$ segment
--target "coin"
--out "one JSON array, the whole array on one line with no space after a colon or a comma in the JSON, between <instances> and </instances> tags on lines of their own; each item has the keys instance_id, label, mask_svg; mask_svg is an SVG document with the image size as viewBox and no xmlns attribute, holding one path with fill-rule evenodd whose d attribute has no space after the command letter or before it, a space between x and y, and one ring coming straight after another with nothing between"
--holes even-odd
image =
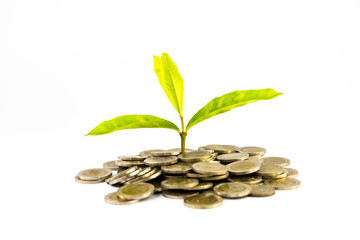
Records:
<instances>
[{"instance_id":1,"label":"coin","mask_svg":"<svg viewBox=\"0 0 360 240\"><path fill-rule=\"evenodd\" d=\"M111 170L102 168L92 168L94 169L89 169L81 171L77 175L80 180L96 180L103 179L111 176L112 173Z\"/></svg>"},{"instance_id":2,"label":"coin","mask_svg":"<svg viewBox=\"0 0 360 240\"><path fill-rule=\"evenodd\" d=\"M125 185L119 188L117 192L118 197L125 200L144 199L150 197L154 192L155 188L152 184L148 183L134 183L136 184L131 184Z\"/></svg>"},{"instance_id":3,"label":"coin","mask_svg":"<svg viewBox=\"0 0 360 240\"><path fill-rule=\"evenodd\" d=\"M204 150L208 151L212 153L216 152L215 151L210 149L207 149L206 146L201 146L197 148L199 149L197 150Z\"/></svg>"},{"instance_id":4,"label":"coin","mask_svg":"<svg viewBox=\"0 0 360 240\"><path fill-rule=\"evenodd\" d=\"M173 149L169 149L169 151L176 151L181 152L181 148L171 148ZM190 152L195 150L189 148L185 148L185 152Z\"/></svg>"},{"instance_id":5,"label":"coin","mask_svg":"<svg viewBox=\"0 0 360 240\"><path fill-rule=\"evenodd\" d=\"M262 158L264 163L270 164L274 164L278 165L282 167L288 166L290 164L290 160L286 158L280 157L266 157Z\"/></svg>"},{"instance_id":6,"label":"coin","mask_svg":"<svg viewBox=\"0 0 360 240\"><path fill-rule=\"evenodd\" d=\"M118 166L125 167L139 166L144 165L144 161L140 161L130 160L132 161L125 160L127 161L121 160L116 160L115 164Z\"/></svg>"},{"instance_id":7,"label":"coin","mask_svg":"<svg viewBox=\"0 0 360 240\"><path fill-rule=\"evenodd\" d=\"M222 154L217 156L217 160L219 160L223 162L228 162L241 161L245 160L249 158L249 154L244 152L240 152L242 153L234 153Z\"/></svg>"},{"instance_id":8,"label":"coin","mask_svg":"<svg viewBox=\"0 0 360 240\"><path fill-rule=\"evenodd\" d=\"M273 187L278 190L290 190L295 189L300 187L301 183L300 181L294 178L284 178L280 179L269 179L265 180L265 184Z\"/></svg>"},{"instance_id":9,"label":"coin","mask_svg":"<svg viewBox=\"0 0 360 240\"><path fill-rule=\"evenodd\" d=\"M261 164L263 163L263 159L257 156L254 156L250 157L246 160L255 160L259 161L260 165Z\"/></svg>"},{"instance_id":10,"label":"coin","mask_svg":"<svg viewBox=\"0 0 360 240\"><path fill-rule=\"evenodd\" d=\"M149 166L159 166L175 164L178 160L179 159L175 156L169 156L165 157L150 157L145 159L144 163Z\"/></svg>"},{"instance_id":11,"label":"coin","mask_svg":"<svg viewBox=\"0 0 360 240\"><path fill-rule=\"evenodd\" d=\"M119 183L124 183L130 180L135 178L138 173L140 173L141 170L142 172L142 168L137 168L136 170L131 172L124 175L120 175L117 177L113 179L107 181L108 184L113 185Z\"/></svg>"},{"instance_id":12,"label":"coin","mask_svg":"<svg viewBox=\"0 0 360 240\"><path fill-rule=\"evenodd\" d=\"M233 162L227 165L228 171L233 175L244 175L249 174L255 172L259 170L261 165L260 162L255 159L253 159L249 160L239 161Z\"/></svg>"},{"instance_id":13,"label":"coin","mask_svg":"<svg viewBox=\"0 0 360 240\"><path fill-rule=\"evenodd\" d=\"M298 177L298 171L294 169L290 168L284 168L287 172L288 170L288 176L286 177L290 177L294 178Z\"/></svg>"},{"instance_id":14,"label":"coin","mask_svg":"<svg viewBox=\"0 0 360 240\"><path fill-rule=\"evenodd\" d=\"M257 172L258 175L266 177L271 177L276 176L283 173L284 171L284 169L278 165L274 164L269 164L263 163L260 168Z\"/></svg>"},{"instance_id":15,"label":"coin","mask_svg":"<svg viewBox=\"0 0 360 240\"><path fill-rule=\"evenodd\" d=\"M103 168L106 169L113 171L118 171L120 168L120 166L117 166L115 163L115 159L114 161L110 161L106 162L103 164Z\"/></svg>"},{"instance_id":16,"label":"coin","mask_svg":"<svg viewBox=\"0 0 360 240\"><path fill-rule=\"evenodd\" d=\"M288 173L289 172L285 169L284 168L282 173L275 176L266 177L268 178L275 179L279 179L287 177Z\"/></svg>"},{"instance_id":17,"label":"coin","mask_svg":"<svg viewBox=\"0 0 360 240\"><path fill-rule=\"evenodd\" d=\"M104 199L105 199L105 202L110 204L117 205L126 205L134 203L141 201L136 199L134 200L124 200L119 198L116 191L111 193L107 194Z\"/></svg>"},{"instance_id":18,"label":"coin","mask_svg":"<svg viewBox=\"0 0 360 240\"><path fill-rule=\"evenodd\" d=\"M221 205L223 201L221 197L213 194L199 194L191 196L190 196L184 199L184 205L191 208L200 209L208 209L217 207Z\"/></svg>"},{"instance_id":19,"label":"coin","mask_svg":"<svg viewBox=\"0 0 360 240\"><path fill-rule=\"evenodd\" d=\"M262 182L262 177L257 175L251 174L249 175L231 176L228 179L229 181L234 182L242 182L248 184L257 184Z\"/></svg>"},{"instance_id":20,"label":"coin","mask_svg":"<svg viewBox=\"0 0 360 240\"><path fill-rule=\"evenodd\" d=\"M104 177L103 179L95 180L84 180L80 179L77 175L75 178L75 180L77 183L86 184L92 184L101 183L105 181Z\"/></svg>"},{"instance_id":21,"label":"coin","mask_svg":"<svg viewBox=\"0 0 360 240\"><path fill-rule=\"evenodd\" d=\"M118 156L119 161L120 160L127 161L140 161L145 160L146 157L145 156L133 155L125 155L121 156Z\"/></svg>"},{"instance_id":22,"label":"coin","mask_svg":"<svg viewBox=\"0 0 360 240\"><path fill-rule=\"evenodd\" d=\"M212 155L209 151L203 150L196 150L198 151L187 152L180 154L178 157L181 161L186 162L204 161L205 161L209 160L212 156Z\"/></svg>"},{"instance_id":23,"label":"coin","mask_svg":"<svg viewBox=\"0 0 360 240\"><path fill-rule=\"evenodd\" d=\"M249 156L257 156L261 157L262 156L266 153L266 149L264 148L252 146L246 146L248 147L243 147L239 148L240 152L245 152L249 154Z\"/></svg>"},{"instance_id":24,"label":"coin","mask_svg":"<svg viewBox=\"0 0 360 240\"><path fill-rule=\"evenodd\" d=\"M149 176L146 176L148 177L142 179L142 182L146 182L152 180L156 178L162 174L162 171L161 170L157 170L157 171Z\"/></svg>"},{"instance_id":25,"label":"coin","mask_svg":"<svg viewBox=\"0 0 360 240\"><path fill-rule=\"evenodd\" d=\"M182 190L169 190L167 189L162 191L162 195L165 197L173 199L183 199L190 196L197 194L199 193L197 192Z\"/></svg>"},{"instance_id":26,"label":"coin","mask_svg":"<svg viewBox=\"0 0 360 240\"><path fill-rule=\"evenodd\" d=\"M121 171L116 174L105 180L107 182L109 182L116 179L117 178L124 176L135 171L139 169L139 167L138 166L134 166L132 167L131 167L127 169ZM139 170L138 172L140 172Z\"/></svg>"},{"instance_id":27,"label":"coin","mask_svg":"<svg viewBox=\"0 0 360 240\"><path fill-rule=\"evenodd\" d=\"M167 175L163 175L165 179L174 179L185 178L185 175L173 175L165 174Z\"/></svg>"},{"instance_id":28,"label":"coin","mask_svg":"<svg viewBox=\"0 0 360 240\"><path fill-rule=\"evenodd\" d=\"M229 176L229 175L228 171L226 174L222 175L208 176L199 178L200 180L207 181L215 181L225 179Z\"/></svg>"},{"instance_id":29,"label":"coin","mask_svg":"<svg viewBox=\"0 0 360 240\"><path fill-rule=\"evenodd\" d=\"M254 185L253 187L252 185L251 196L256 197L264 197L271 196L275 194L275 188L272 187L267 185Z\"/></svg>"},{"instance_id":30,"label":"coin","mask_svg":"<svg viewBox=\"0 0 360 240\"><path fill-rule=\"evenodd\" d=\"M250 194L252 189L250 185L238 182L226 182L228 183L223 183L219 184L214 187L214 192L218 195L222 197L229 198L238 198L246 196Z\"/></svg>"},{"instance_id":31,"label":"coin","mask_svg":"<svg viewBox=\"0 0 360 240\"><path fill-rule=\"evenodd\" d=\"M155 151L151 152L151 156L156 157L163 157L172 156L176 156L180 154L180 151L168 150L162 150L160 151Z\"/></svg>"},{"instance_id":32,"label":"coin","mask_svg":"<svg viewBox=\"0 0 360 240\"><path fill-rule=\"evenodd\" d=\"M194 171L201 174L218 175L223 175L227 173L227 167L224 165L217 163L203 162L200 162L193 164L192 167Z\"/></svg>"},{"instance_id":33,"label":"coin","mask_svg":"<svg viewBox=\"0 0 360 240\"><path fill-rule=\"evenodd\" d=\"M211 182L198 182L200 183L196 186L188 189L184 189L187 191L192 190L190 191L205 190L209 189L213 187L213 183Z\"/></svg>"},{"instance_id":34,"label":"coin","mask_svg":"<svg viewBox=\"0 0 360 240\"><path fill-rule=\"evenodd\" d=\"M144 182L144 180L151 176L159 171L157 168L150 168L150 171L140 172L133 177L135 178L126 179L128 180L124 181L125 184L129 184L141 182Z\"/></svg>"},{"instance_id":35,"label":"coin","mask_svg":"<svg viewBox=\"0 0 360 240\"><path fill-rule=\"evenodd\" d=\"M155 192L162 192L161 184L161 180L159 179L152 179L154 180L149 180L151 181L147 182L153 184L155 188Z\"/></svg>"},{"instance_id":36,"label":"coin","mask_svg":"<svg viewBox=\"0 0 360 240\"><path fill-rule=\"evenodd\" d=\"M161 184L162 188L169 189L188 189L197 186L199 183L200 182L196 179L184 178L181 178L177 179L168 179L161 182Z\"/></svg>"},{"instance_id":37,"label":"coin","mask_svg":"<svg viewBox=\"0 0 360 240\"><path fill-rule=\"evenodd\" d=\"M185 174L191 170L192 168L192 164L180 162L177 163L172 165L162 166L161 167L161 168L164 173L175 174Z\"/></svg>"},{"instance_id":38,"label":"coin","mask_svg":"<svg viewBox=\"0 0 360 240\"><path fill-rule=\"evenodd\" d=\"M186 173L186 176L190 178L201 178L215 176L213 175L205 174L201 174L193 172L190 172Z\"/></svg>"},{"instance_id":39,"label":"coin","mask_svg":"<svg viewBox=\"0 0 360 240\"><path fill-rule=\"evenodd\" d=\"M146 157L150 157L152 152L163 151L163 149L149 149L151 150L147 150L140 152L140 154L138 155Z\"/></svg>"},{"instance_id":40,"label":"coin","mask_svg":"<svg viewBox=\"0 0 360 240\"><path fill-rule=\"evenodd\" d=\"M230 145L224 145L212 144L210 145L205 145L206 149L214 150L216 152L220 154L235 153L239 148L238 146Z\"/></svg>"}]
</instances>

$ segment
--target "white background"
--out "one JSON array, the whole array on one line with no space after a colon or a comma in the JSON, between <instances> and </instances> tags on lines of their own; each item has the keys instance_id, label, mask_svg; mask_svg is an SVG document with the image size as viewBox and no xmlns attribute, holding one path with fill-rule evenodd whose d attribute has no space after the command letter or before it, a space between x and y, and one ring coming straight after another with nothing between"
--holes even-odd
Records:
<instances>
[{"instance_id":1,"label":"white background","mask_svg":"<svg viewBox=\"0 0 360 240\"><path fill-rule=\"evenodd\" d=\"M93 1L89 0L49 1L6 1L0 0L0 119L1 203L0 207L1 239L105 239L116 238L127 239L154 238L182 239L186 238L217 239L287 239L359 239L359 153L360 2L343 0L263 1ZM186 146L192 148L211 143L262 146L268 149L268 156L283 156L291 159L291 167L299 169L302 188L292 191L278 191L273 197L224 200L223 206L210 210L195 210L186 208L181 200L172 200L157 196L138 204L127 206L115 206L104 203L103 197L116 189L105 184L91 185L76 184L74 178L78 171L88 168L101 167L103 162L115 159L119 154L136 154L144 149L180 147L180 138L176 132L168 129L146 129L121 131L108 135L96 137L83 136L102 121L124 114L151 114L179 123L177 114L163 92L153 71L152 56L167 52L177 65L185 81L184 114L186 122L200 108L213 98L231 91L271 87L285 94L273 100L254 103L202 122L190 130Z\"/></svg>"}]
</instances>

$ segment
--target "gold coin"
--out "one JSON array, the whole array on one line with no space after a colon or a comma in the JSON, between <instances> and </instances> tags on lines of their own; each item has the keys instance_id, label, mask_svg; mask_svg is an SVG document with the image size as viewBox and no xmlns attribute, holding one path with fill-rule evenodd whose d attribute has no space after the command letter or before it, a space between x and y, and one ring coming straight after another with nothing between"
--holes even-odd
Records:
<instances>
[{"instance_id":1,"label":"gold coin","mask_svg":"<svg viewBox=\"0 0 360 240\"><path fill-rule=\"evenodd\" d=\"M147 150L140 152L139 156L140 155L141 156L147 157L146 158L151 156L151 154L152 152L163 151L163 149L149 149L151 150Z\"/></svg>"},{"instance_id":2,"label":"gold coin","mask_svg":"<svg viewBox=\"0 0 360 240\"><path fill-rule=\"evenodd\" d=\"M290 160L286 158L280 157L263 157L265 158L261 158L263 159L263 163L270 164L274 164L278 165L282 167L288 166L290 164Z\"/></svg>"},{"instance_id":3,"label":"gold coin","mask_svg":"<svg viewBox=\"0 0 360 240\"><path fill-rule=\"evenodd\" d=\"M190 196L197 194L199 193L197 192L195 192L183 190L170 190L166 189L162 191L162 195L165 197L173 199L183 199Z\"/></svg>"},{"instance_id":4,"label":"gold coin","mask_svg":"<svg viewBox=\"0 0 360 240\"><path fill-rule=\"evenodd\" d=\"M168 150L162 150L160 151L155 151L151 152L151 156L156 157L163 157L172 156L176 156L180 154L180 151Z\"/></svg>"},{"instance_id":5,"label":"gold coin","mask_svg":"<svg viewBox=\"0 0 360 240\"><path fill-rule=\"evenodd\" d=\"M150 176L151 176L159 171L157 168L150 168L150 171L140 172L135 176L134 177L129 179L124 182L126 184L130 184L135 183L142 182Z\"/></svg>"},{"instance_id":6,"label":"gold coin","mask_svg":"<svg viewBox=\"0 0 360 240\"><path fill-rule=\"evenodd\" d=\"M155 188L155 192L162 192L161 184L161 180L157 179L152 179L154 180L150 180L149 183L153 184Z\"/></svg>"},{"instance_id":7,"label":"gold coin","mask_svg":"<svg viewBox=\"0 0 360 240\"><path fill-rule=\"evenodd\" d=\"M238 182L226 182L228 183L223 183L219 184L214 187L214 192L218 195L222 197L229 198L237 198L244 197L250 194L251 192L252 187L250 185Z\"/></svg>"},{"instance_id":8,"label":"gold coin","mask_svg":"<svg viewBox=\"0 0 360 240\"><path fill-rule=\"evenodd\" d=\"M185 174L191 170L192 168L192 164L180 162L177 163L172 165L162 166L161 165L161 169L164 173L175 174Z\"/></svg>"},{"instance_id":9,"label":"gold coin","mask_svg":"<svg viewBox=\"0 0 360 240\"><path fill-rule=\"evenodd\" d=\"M174 179L185 178L185 175L173 175L165 174L167 175L163 175L165 179Z\"/></svg>"},{"instance_id":10,"label":"gold coin","mask_svg":"<svg viewBox=\"0 0 360 240\"><path fill-rule=\"evenodd\" d=\"M260 168L257 172L258 175L266 177L271 177L276 176L283 173L284 171L284 170L281 166L274 164L269 164L263 163Z\"/></svg>"},{"instance_id":11,"label":"gold coin","mask_svg":"<svg viewBox=\"0 0 360 240\"><path fill-rule=\"evenodd\" d=\"M259 161L260 165L261 164L263 163L263 159L259 157L255 156L251 156L253 157L250 157L246 160L255 160Z\"/></svg>"},{"instance_id":12,"label":"gold coin","mask_svg":"<svg viewBox=\"0 0 360 240\"><path fill-rule=\"evenodd\" d=\"M186 173L186 176L190 178L201 178L215 176L213 175L205 174L201 174L193 172L188 172L190 173Z\"/></svg>"},{"instance_id":13,"label":"gold coin","mask_svg":"<svg viewBox=\"0 0 360 240\"><path fill-rule=\"evenodd\" d=\"M290 168L284 168L284 171L285 169L288 173L288 176L286 177L290 177L294 178L298 177L298 171L294 169Z\"/></svg>"},{"instance_id":14,"label":"gold coin","mask_svg":"<svg viewBox=\"0 0 360 240\"><path fill-rule=\"evenodd\" d=\"M275 188L272 187L267 185L254 185L253 187L252 185L251 196L256 197L264 197L271 196L275 194Z\"/></svg>"},{"instance_id":15,"label":"gold coin","mask_svg":"<svg viewBox=\"0 0 360 240\"><path fill-rule=\"evenodd\" d=\"M284 171L282 173L275 176L266 177L268 178L275 179L279 179L287 177L288 173L289 172L285 169L283 169Z\"/></svg>"},{"instance_id":16,"label":"gold coin","mask_svg":"<svg viewBox=\"0 0 360 240\"><path fill-rule=\"evenodd\" d=\"M144 199L150 197L154 192L155 188L152 184L148 183L134 183L136 184L131 184L125 185L119 188L117 192L118 197L125 200Z\"/></svg>"},{"instance_id":17,"label":"gold coin","mask_svg":"<svg viewBox=\"0 0 360 240\"><path fill-rule=\"evenodd\" d=\"M141 172L144 169L140 168L137 168L136 170L124 175L120 175L117 177L107 181L108 184L113 185L119 183L124 183L130 180L135 178L137 174Z\"/></svg>"},{"instance_id":18,"label":"gold coin","mask_svg":"<svg viewBox=\"0 0 360 240\"><path fill-rule=\"evenodd\" d=\"M110 204L117 205L126 205L138 202L141 200L124 200L119 198L116 192L113 192L108 194L105 197L105 202Z\"/></svg>"},{"instance_id":19,"label":"gold coin","mask_svg":"<svg viewBox=\"0 0 360 240\"><path fill-rule=\"evenodd\" d=\"M193 164L192 167L194 171L201 174L218 175L223 175L227 173L227 167L224 165L217 163L203 162L200 162Z\"/></svg>"},{"instance_id":20,"label":"gold coin","mask_svg":"<svg viewBox=\"0 0 360 240\"><path fill-rule=\"evenodd\" d=\"M234 182L240 182L248 184L257 184L262 182L262 177L257 175L251 174L249 175L231 176L228 179L229 181Z\"/></svg>"},{"instance_id":21,"label":"gold coin","mask_svg":"<svg viewBox=\"0 0 360 240\"><path fill-rule=\"evenodd\" d=\"M213 187L213 183L211 182L198 182L200 183L196 186L188 189L185 189L185 191L190 191L188 190L193 191L206 190L211 188Z\"/></svg>"},{"instance_id":22,"label":"gold coin","mask_svg":"<svg viewBox=\"0 0 360 240\"><path fill-rule=\"evenodd\" d=\"M176 151L181 152L181 148L174 148L172 149L167 150L169 151ZM193 149L185 148L185 152L189 152L194 151Z\"/></svg>"},{"instance_id":23,"label":"gold coin","mask_svg":"<svg viewBox=\"0 0 360 240\"><path fill-rule=\"evenodd\" d=\"M104 177L103 179L95 180L84 180L80 179L77 175L75 178L75 180L77 183L86 184L92 184L101 183L105 181Z\"/></svg>"},{"instance_id":24,"label":"gold coin","mask_svg":"<svg viewBox=\"0 0 360 240\"><path fill-rule=\"evenodd\" d=\"M179 159L175 156L170 156L166 157L150 157L145 159L144 163L149 166L159 166L175 164L178 160Z\"/></svg>"},{"instance_id":25,"label":"gold coin","mask_svg":"<svg viewBox=\"0 0 360 240\"><path fill-rule=\"evenodd\" d=\"M206 149L214 150L216 152L220 154L234 153L239 150L239 148L238 146L230 145L224 145L213 144L209 145L205 145Z\"/></svg>"},{"instance_id":26,"label":"gold coin","mask_svg":"<svg viewBox=\"0 0 360 240\"><path fill-rule=\"evenodd\" d=\"M115 161L107 161L109 162L105 162L103 165L103 168L106 169L113 171L117 171L121 168L115 164Z\"/></svg>"},{"instance_id":27,"label":"gold coin","mask_svg":"<svg viewBox=\"0 0 360 240\"><path fill-rule=\"evenodd\" d=\"M139 169L139 167L138 166L135 166L131 167L127 169L121 171L109 178L104 181L109 182L118 178L126 175L135 171ZM138 172L140 172L139 170Z\"/></svg>"},{"instance_id":28,"label":"gold coin","mask_svg":"<svg viewBox=\"0 0 360 240\"><path fill-rule=\"evenodd\" d=\"M284 178L280 179L269 179L265 180L265 184L273 187L278 190L290 190L295 189L300 187L301 183L300 181L294 178Z\"/></svg>"},{"instance_id":29,"label":"gold coin","mask_svg":"<svg viewBox=\"0 0 360 240\"><path fill-rule=\"evenodd\" d=\"M206 146L201 146L197 148L199 149L197 150L203 150L208 151L212 153L215 153L215 151L210 149L207 149Z\"/></svg>"},{"instance_id":30,"label":"gold coin","mask_svg":"<svg viewBox=\"0 0 360 240\"><path fill-rule=\"evenodd\" d=\"M261 157L262 156L266 153L266 149L264 148L252 146L248 146L246 147L241 147L240 150L239 148L240 152L245 152L249 154L249 156L257 156Z\"/></svg>"},{"instance_id":31,"label":"gold coin","mask_svg":"<svg viewBox=\"0 0 360 240\"><path fill-rule=\"evenodd\" d=\"M240 152L242 153L236 153L222 154L217 156L217 160L221 161L222 162L228 162L241 161L245 160L249 158L249 154L244 152Z\"/></svg>"},{"instance_id":32,"label":"gold coin","mask_svg":"<svg viewBox=\"0 0 360 240\"><path fill-rule=\"evenodd\" d=\"M183 153L178 156L178 158L184 162L204 161L206 161L212 157L212 155L209 151L203 150L196 150L198 151L187 152Z\"/></svg>"},{"instance_id":33,"label":"gold coin","mask_svg":"<svg viewBox=\"0 0 360 240\"><path fill-rule=\"evenodd\" d=\"M133 155L124 155L122 156L118 156L119 161L120 160L127 161L142 161L146 159L146 157L145 156Z\"/></svg>"},{"instance_id":34,"label":"gold coin","mask_svg":"<svg viewBox=\"0 0 360 240\"><path fill-rule=\"evenodd\" d=\"M156 178L162 174L162 171L161 170L157 170L157 171L149 176L146 176L148 177L142 179L142 182L146 182L152 180Z\"/></svg>"},{"instance_id":35,"label":"gold coin","mask_svg":"<svg viewBox=\"0 0 360 240\"><path fill-rule=\"evenodd\" d=\"M182 178L178 178L180 179L168 179L161 182L161 185L163 189L188 189L197 186L199 183L200 182L196 179Z\"/></svg>"},{"instance_id":36,"label":"gold coin","mask_svg":"<svg viewBox=\"0 0 360 240\"><path fill-rule=\"evenodd\" d=\"M249 174L255 172L259 170L261 165L260 162L255 159L253 159L249 160L239 161L233 162L227 165L228 171L233 175L244 175Z\"/></svg>"},{"instance_id":37,"label":"gold coin","mask_svg":"<svg viewBox=\"0 0 360 240\"><path fill-rule=\"evenodd\" d=\"M222 175L208 176L199 178L200 180L205 181L215 181L225 179L229 176L229 175L228 171L226 174Z\"/></svg>"},{"instance_id":38,"label":"gold coin","mask_svg":"<svg viewBox=\"0 0 360 240\"><path fill-rule=\"evenodd\" d=\"M221 205L223 201L221 197L213 194L199 194L191 196L190 196L184 199L184 205L191 208L200 209L208 209L217 207Z\"/></svg>"},{"instance_id":39,"label":"gold coin","mask_svg":"<svg viewBox=\"0 0 360 240\"><path fill-rule=\"evenodd\" d=\"M116 160L115 164L118 166L125 167L140 166L145 164L144 161L137 161L133 160L129 161L125 160L127 161L121 160Z\"/></svg>"},{"instance_id":40,"label":"gold coin","mask_svg":"<svg viewBox=\"0 0 360 240\"><path fill-rule=\"evenodd\" d=\"M111 170L102 168L92 168L94 169L89 169L81 171L78 174L78 176L80 180L97 180L106 178L111 176L112 172Z\"/></svg>"}]
</instances>

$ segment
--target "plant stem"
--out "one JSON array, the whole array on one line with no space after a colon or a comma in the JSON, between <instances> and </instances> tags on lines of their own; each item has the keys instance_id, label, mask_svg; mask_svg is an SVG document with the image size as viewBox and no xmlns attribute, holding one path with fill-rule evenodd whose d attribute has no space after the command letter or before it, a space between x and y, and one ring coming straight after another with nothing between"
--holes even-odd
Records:
<instances>
[{"instance_id":1,"label":"plant stem","mask_svg":"<svg viewBox=\"0 0 360 240\"><path fill-rule=\"evenodd\" d=\"M184 123L182 114L180 115L181 123L181 130L180 134L181 140L181 153L185 153L185 142L187 133L184 130Z\"/></svg>"}]
</instances>

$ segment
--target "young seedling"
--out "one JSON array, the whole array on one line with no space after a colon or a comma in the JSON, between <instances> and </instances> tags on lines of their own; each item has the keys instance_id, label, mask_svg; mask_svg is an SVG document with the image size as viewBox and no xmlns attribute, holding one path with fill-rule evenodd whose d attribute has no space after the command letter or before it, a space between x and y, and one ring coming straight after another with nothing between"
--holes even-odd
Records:
<instances>
[{"instance_id":1,"label":"young seedling","mask_svg":"<svg viewBox=\"0 0 360 240\"><path fill-rule=\"evenodd\" d=\"M181 140L181 152L185 153L185 142L189 129L201 122L207 119L235 108L254 102L261 100L268 100L276 97L282 94L270 88L251 90L237 90L213 99L202 108L190 119L185 128L184 127L183 112L183 88L184 82L177 68L177 67L168 54L164 53L160 57L154 56L154 70L163 89L166 95L178 113L181 121L181 132L177 125L167 120L151 115L123 115L101 123L88 133L87 135L102 135L111 133L120 130L140 128L166 128L175 130L180 134Z\"/></svg>"}]
</instances>

